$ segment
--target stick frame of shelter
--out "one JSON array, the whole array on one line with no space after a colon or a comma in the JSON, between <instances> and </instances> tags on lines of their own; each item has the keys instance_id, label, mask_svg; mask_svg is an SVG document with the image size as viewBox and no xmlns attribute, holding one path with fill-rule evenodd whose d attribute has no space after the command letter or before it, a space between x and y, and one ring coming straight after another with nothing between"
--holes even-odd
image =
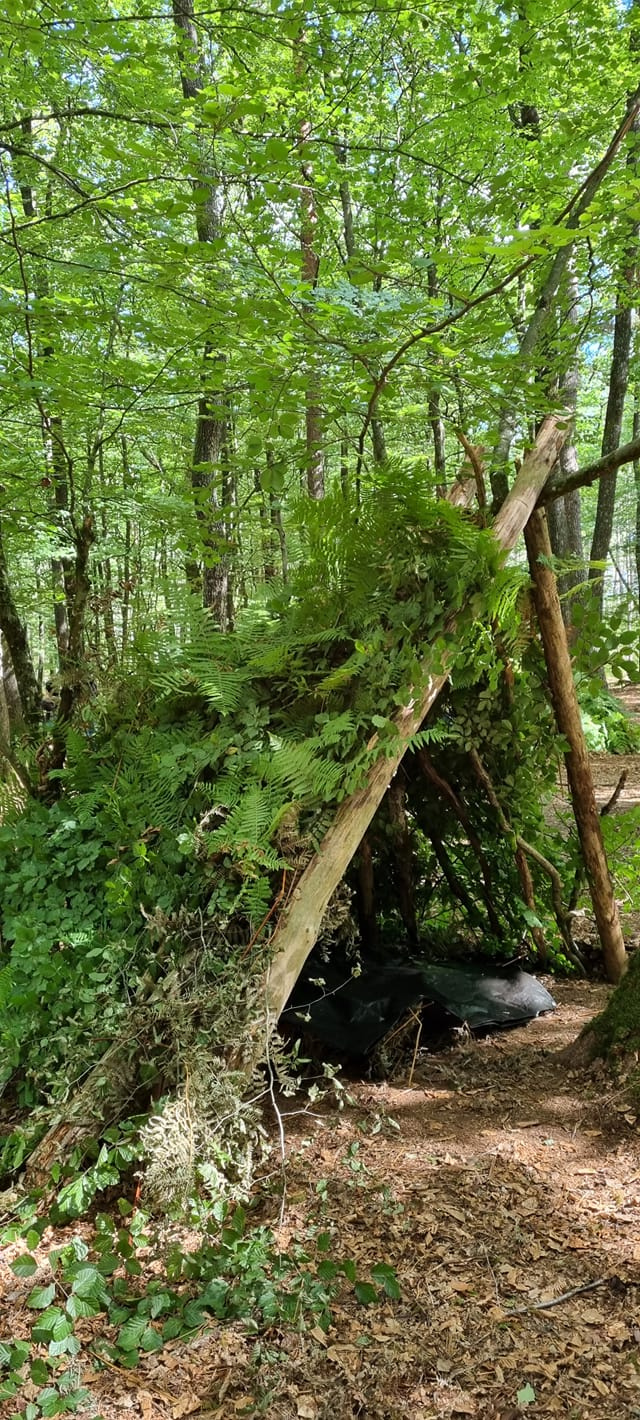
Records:
<instances>
[{"instance_id":1,"label":"stick frame of shelter","mask_svg":"<svg viewBox=\"0 0 640 1420\"><path fill-rule=\"evenodd\" d=\"M288 907L279 920L270 945L273 954L265 976L265 994L268 1023L277 1021L315 943L326 908L358 847L401 761L409 742L434 704L448 680L448 668L431 675L428 656L424 660L425 688L395 715L396 747L394 753L374 760L364 785L343 801L317 852L302 874L294 890ZM533 511L539 495L556 461L558 453L566 435L561 415L549 415L543 421L533 446L526 455L513 487L494 523L493 533L506 555L511 550ZM369 750L375 750L379 738L375 735L370 742ZM453 619L448 628L455 629Z\"/></svg>"},{"instance_id":2,"label":"stick frame of shelter","mask_svg":"<svg viewBox=\"0 0 640 1420\"><path fill-rule=\"evenodd\" d=\"M608 980L616 984L627 969L627 957L603 841L600 817L594 791L588 752L584 735L555 575L551 565L552 553L545 512L536 508L524 529L537 616L544 651L550 690L557 726L569 745L565 760L574 815Z\"/></svg>"}]
</instances>

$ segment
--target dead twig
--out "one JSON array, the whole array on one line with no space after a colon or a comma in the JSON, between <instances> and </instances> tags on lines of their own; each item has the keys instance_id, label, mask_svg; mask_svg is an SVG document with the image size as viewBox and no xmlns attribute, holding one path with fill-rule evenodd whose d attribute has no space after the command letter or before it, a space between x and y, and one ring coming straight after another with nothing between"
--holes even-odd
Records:
<instances>
[{"instance_id":1,"label":"dead twig","mask_svg":"<svg viewBox=\"0 0 640 1420\"><path fill-rule=\"evenodd\" d=\"M610 1281L609 1277L605 1276L567 1291L554 1298L538 1303L532 1303L518 1308L506 1310L506 1314L509 1318L535 1311L550 1309L563 1303L578 1295L605 1285Z\"/></svg>"}]
</instances>

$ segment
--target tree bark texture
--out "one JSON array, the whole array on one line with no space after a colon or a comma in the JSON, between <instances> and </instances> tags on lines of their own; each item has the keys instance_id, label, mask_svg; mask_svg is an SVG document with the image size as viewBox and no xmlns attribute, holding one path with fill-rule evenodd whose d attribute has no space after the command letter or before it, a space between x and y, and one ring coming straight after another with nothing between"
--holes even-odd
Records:
<instances>
[{"instance_id":1,"label":"tree bark texture","mask_svg":"<svg viewBox=\"0 0 640 1420\"><path fill-rule=\"evenodd\" d=\"M640 447L639 456L634 460L633 467L636 504L635 505L635 560L638 595L640 598ZM640 444L640 393L636 391L633 421L633 438Z\"/></svg>"},{"instance_id":2,"label":"tree bark texture","mask_svg":"<svg viewBox=\"0 0 640 1420\"><path fill-rule=\"evenodd\" d=\"M579 384L578 351L580 323L578 282L572 262L567 274L566 324L571 334L573 347L559 389L559 397L571 420L570 434L560 451L559 467L562 478L570 478L579 469L575 441L575 422ZM579 564L583 558L580 492L574 489L550 504L547 515L552 549L555 556L561 559L571 558ZM571 626L573 600L568 593L586 581L586 571L579 565L562 575L559 585L563 618L567 627Z\"/></svg>"},{"instance_id":3,"label":"tree bark texture","mask_svg":"<svg viewBox=\"0 0 640 1420\"><path fill-rule=\"evenodd\" d=\"M0 527L0 628L8 649L19 695L22 715L26 726L32 731L38 727L40 713L40 694L35 670L29 646L26 626L19 613L12 592L5 550Z\"/></svg>"},{"instance_id":4,"label":"tree bark texture","mask_svg":"<svg viewBox=\"0 0 640 1420\"><path fill-rule=\"evenodd\" d=\"M551 696L558 728L570 745L565 758L573 808L608 979L618 983L626 968L627 958L603 842L600 821L572 671L571 662L554 574L548 564L551 548L545 514L536 509L525 528L525 537L538 620L546 661Z\"/></svg>"},{"instance_id":5,"label":"tree bark texture","mask_svg":"<svg viewBox=\"0 0 640 1420\"><path fill-rule=\"evenodd\" d=\"M556 251L547 277L538 294L532 315L520 338L518 354L519 363L526 369L530 366L573 252L574 241L572 239ZM565 227L577 231L583 214L588 210L615 158L627 134L636 122L640 113L640 98L636 93L625 116L601 161L593 170L580 189L579 197L563 215ZM491 481L494 509L499 508L507 495L508 487L508 466L509 453L518 422L518 408L511 402L503 408L492 460Z\"/></svg>"},{"instance_id":6,"label":"tree bark texture","mask_svg":"<svg viewBox=\"0 0 640 1420\"><path fill-rule=\"evenodd\" d=\"M632 224L628 239L627 248L616 300L613 343L608 395L601 451L603 459L620 446L628 382L632 334L633 312L632 306L637 274L639 223ZM609 555L614 523L617 478L616 471L604 475L599 482L597 508L590 555L591 563L603 563ZM589 573L594 598L601 616L603 612L605 579L602 567L592 566ZM636 114L630 127L632 146L628 156L628 167L636 171L638 163L637 143L640 132L640 118Z\"/></svg>"},{"instance_id":7,"label":"tree bark texture","mask_svg":"<svg viewBox=\"0 0 640 1420\"><path fill-rule=\"evenodd\" d=\"M312 332L305 333L305 415L306 481L309 497L322 500L325 490L325 462L323 444L323 416L320 394L320 376ZM303 118L299 131L301 184L299 197L301 282L311 296L315 288L318 276L319 260L316 248L318 219L313 184L313 167L304 147L311 134L311 123ZM295 43L295 76L297 82L303 89L307 72L304 56L305 33L302 29ZM313 309L311 300L304 300L303 308L306 318L310 323Z\"/></svg>"},{"instance_id":8,"label":"tree bark texture","mask_svg":"<svg viewBox=\"0 0 640 1420\"><path fill-rule=\"evenodd\" d=\"M223 632L229 629L232 599L228 528L223 496L224 472L222 465L227 436L227 416L223 386L224 359L208 342L204 349L191 475L191 484L202 546L202 596L204 606L210 608L217 624ZM185 100L194 101L206 83L207 75L197 27L193 0L172 0L173 19L176 33L182 92ZM217 177L205 139L200 139L197 177L193 182L196 230L199 243L210 244L219 239L222 223L222 203L218 192Z\"/></svg>"}]
</instances>

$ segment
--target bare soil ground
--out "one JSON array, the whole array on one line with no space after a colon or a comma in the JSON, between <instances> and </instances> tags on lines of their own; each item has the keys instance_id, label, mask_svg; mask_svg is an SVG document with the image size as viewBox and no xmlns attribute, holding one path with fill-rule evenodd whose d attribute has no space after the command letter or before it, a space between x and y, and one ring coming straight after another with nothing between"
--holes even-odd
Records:
<instances>
[{"instance_id":1,"label":"bare soil ground","mask_svg":"<svg viewBox=\"0 0 640 1420\"><path fill-rule=\"evenodd\" d=\"M640 1416L640 1160L634 1103L603 1074L572 1074L556 1055L604 1003L608 988L585 983L553 983L559 1011L526 1027L419 1059L411 1082L354 1083L349 1107L301 1114L299 1102L283 1102L287 1163L284 1199L278 1167L260 1217L277 1229L283 1248L310 1228L332 1233L331 1257L352 1258L362 1278L377 1261L393 1265L402 1297L363 1308L345 1283L330 1332L277 1327L258 1338L233 1325L215 1325L189 1342L176 1341L143 1360L135 1372L113 1368L94 1373L88 1348L78 1359L93 1400L86 1414L114 1420L172 1420L188 1414L206 1420L264 1416L277 1420L421 1420L470 1416L485 1420L565 1416L577 1420L628 1420ZM28 1336L33 1316L21 1305L33 1282L21 1282L8 1270L9 1252L0 1271L4 1335ZM64 1238L45 1236L44 1251ZM141 1255L147 1273L158 1266Z\"/></svg>"}]
</instances>

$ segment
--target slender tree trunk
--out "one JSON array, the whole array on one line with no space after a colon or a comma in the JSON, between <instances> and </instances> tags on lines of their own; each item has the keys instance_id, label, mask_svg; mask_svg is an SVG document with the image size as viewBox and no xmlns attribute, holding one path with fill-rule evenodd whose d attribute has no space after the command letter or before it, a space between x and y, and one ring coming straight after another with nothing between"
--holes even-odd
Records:
<instances>
[{"instance_id":1,"label":"slender tree trunk","mask_svg":"<svg viewBox=\"0 0 640 1420\"><path fill-rule=\"evenodd\" d=\"M258 504L261 552L262 556L264 581L269 582L274 580L276 574L275 567L273 543L273 528L267 505L267 501L263 487L260 469L256 467L254 471L254 485L258 498Z\"/></svg>"},{"instance_id":2,"label":"slender tree trunk","mask_svg":"<svg viewBox=\"0 0 640 1420\"><path fill-rule=\"evenodd\" d=\"M2 637L0 634L0 757L3 750L9 749L11 738L11 719L4 684L4 650L2 642Z\"/></svg>"},{"instance_id":3,"label":"slender tree trunk","mask_svg":"<svg viewBox=\"0 0 640 1420\"><path fill-rule=\"evenodd\" d=\"M22 716L28 729L32 731L38 727L40 713L40 698L36 674L29 646L26 626L19 613L13 596L2 535L0 527L0 630L6 642L18 690Z\"/></svg>"},{"instance_id":4,"label":"slender tree trunk","mask_svg":"<svg viewBox=\"0 0 640 1420\"><path fill-rule=\"evenodd\" d=\"M378 933L375 884L372 847L370 835L365 834L360 844L357 865L357 903L358 919L361 939L367 950L375 950L378 944Z\"/></svg>"},{"instance_id":5,"label":"slender tree trunk","mask_svg":"<svg viewBox=\"0 0 640 1420\"><path fill-rule=\"evenodd\" d=\"M434 456L434 468L437 496L445 497L446 486L445 429L441 416L440 393L435 389L429 392L428 401L429 421L432 433ZM436 264L430 263L427 274L429 295L434 301L440 292ZM436 215L436 244L440 245L442 187L439 182L437 190Z\"/></svg>"},{"instance_id":6,"label":"slender tree trunk","mask_svg":"<svg viewBox=\"0 0 640 1420\"><path fill-rule=\"evenodd\" d=\"M573 348L560 384L559 397L571 418L570 433L559 454L559 467L562 477L573 475L579 467L575 442L575 422L579 385L578 344L580 323L578 283L573 262L568 269L566 323L571 332ZM554 555L562 559L571 558L578 562L582 561L583 553L580 491L576 489L551 503L547 513L550 538ZM559 582L563 619L567 627L571 627L573 599L568 593L586 581L586 573L581 566L576 566L562 576Z\"/></svg>"},{"instance_id":7,"label":"slender tree trunk","mask_svg":"<svg viewBox=\"0 0 640 1420\"><path fill-rule=\"evenodd\" d=\"M269 506L271 523L279 547L281 564L282 579L285 584L288 580L288 555L286 535L282 515L282 509L280 493L273 487L275 467L274 455L272 448L267 448L266 455L270 486L269 497Z\"/></svg>"},{"instance_id":8,"label":"slender tree trunk","mask_svg":"<svg viewBox=\"0 0 640 1420\"><path fill-rule=\"evenodd\" d=\"M346 172L348 149L346 141L336 141L335 148L337 160L345 172L339 187L343 220L343 233L349 268L352 266L357 255L356 241L350 185ZM378 415L374 414L371 420L371 427L374 462L383 465L387 456L386 443L383 424ZM347 489L348 478L346 471L346 446L341 451L341 482L343 491ZM374 280L374 290L379 291L381 287L381 276L376 276Z\"/></svg>"},{"instance_id":9,"label":"slender tree trunk","mask_svg":"<svg viewBox=\"0 0 640 1420\"><path fill-rule=\"evenodd\" d=\"M317 500L325 496L325 459L323 445L323 414L321 404L319 371L312 333L305 328L303 339L305 346L305 433L306 455L305 465L307 489L310 497ZM307 118L300 123L299 134L301 184L299 198L301 281L311 297L316 287L319 269L319 257L316 249L318 220L313 182L313 166L305 150L305 144L311 135L311 124ZM295 79L301 90L305 87L307 72L304 54L306 36L303 26L295 43ZM313 314L313 301L305 298L302 309L309 322Z\"/></svg>"},{"instance_id":10,"label":"slender tree trunk","mask_svg":"<svg viewBox=\"0 0 640 1420\"><path fill-rule=\"evenodd\" d=\"M636 589L637 596L640 601L640 459L636 459L633 464L634 480L636 502L635 513L635 555ZM633 439L640 439L640 389L636 388L633 421Z\"/></svg>"},{"instance_id":11,"label":"slender tree trunk","mask_svg":"<svg viewBox=\"0 0 640 1420\"><path fill-rule=\"evenodd\" d=\"M519 340L519 363L526 371L530 368L572 254L574 243L572 239L556 251L547 277L538 293L534 310ZM640 99L637 94L602 159L583 184L579 198L565 218L565 227L577 232L581 218L591 205L627 134L636 122L640 111ZM492 458L491 481L494 509L500 508L508 493L508 459L519 416L517 404L511 398L504 406L500 417L499 430Z\"/></svg>"},{"instance_id":12,"label":"slender tree trunk","mask_svg":"<svg viewBox=\"0 0 640 1420\"><path fill-rule=\"evenodd\" d=\"M633 303L637 279L639 223L634 222L630 230L622 273L617 293L609 387L601 451L603 458L614 451L621 445L626 394L628 385L633 319ZM602 477L599 482L596 516L591 546L590 558L591 564L607 562L614 526L617 474L613 472ZM605 573L602 567L592 566L589 573L593 599L602 617L604 607ZM640 133L640 117L636 114L631 125L632 145L626 162L631 175L638 172L637 144ZM632 52L638 50L638 35L634 29L631 40ZM631 111L634 102L630 97L629 106ZM632 8L637 9L637 0Z\"/></svg>"},{"instance_id":13,"label":"slender tree trunk","mask_svg":"<svg viewBox=\"0 0 640 1420\"><path fill-rule=\"evenodd\" d=\"M551 551L545 513L536 509L525 527L525 536L538 620L544 649L550 688L558 729L570 745L565 757L572 802L608 979L618 982L626 969L626 953L602 838L601 825L594 792L588 753L583 732L567 642L554 575L548 563Z\"/></svg>"},{"instance_id":14,"label":"slender tree trunk","mask_svg":"<svg viewBox=\"0 0 640 1420\"><path fill-rule=\"evenodd\" d=\"M195 510L201 534L203 560L202 591L204 605L210 608L220 629L228 630L231 595L231 565L223 490L223 455L227 437L227 414L223 383L224 358L208 342L204 350L191 476ZM173 18L176 31L183 98L188 101L196 100L208 77L200 43L193 0L172 0ZM201 139L198 174L194 184L196 230L199 243L211 244L219 238L222 228L222 206L211 158L206 149L206 139Z\"/></svg>"},{"instance_id":15,"label":"slender tree trunk","mask_svg":"<svg viewBox=\"0 0 640 1420\"><path fill-rule=\"evenodd\" d=\"M416 913L415 888L412 867L414 859L412 838L407 819L405 800L405 791L401 776L397 775L392 781L387 792L387 805L392 832L392 846L398 894L398 907L410 944L416 946L418 941L418 929Z\"/></svg>"}]
</instances>

